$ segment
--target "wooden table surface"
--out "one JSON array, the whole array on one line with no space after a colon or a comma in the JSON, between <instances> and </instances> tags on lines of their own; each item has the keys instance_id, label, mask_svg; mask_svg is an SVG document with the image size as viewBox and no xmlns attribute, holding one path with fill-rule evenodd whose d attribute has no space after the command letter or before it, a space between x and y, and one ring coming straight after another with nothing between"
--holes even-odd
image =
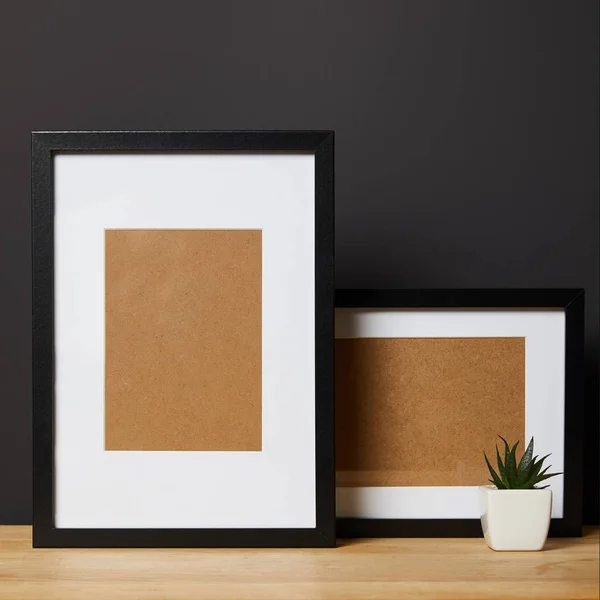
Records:
<instances>
[{"instance_id":1,"label":"wooden table surface","mask_svg":"<svg viewBox=\"0 0 600 600\"><path fill-rule=\"evenodd\" d=\"M446 599L477 600L506 598L583 599L599 598L598 529L587 529L583 539L551 539L543 552L496 553L487 548L482 539L381 539L340 541L337 549L238 550L186 549L31 549L31 527L0 527L0 600L58 600L191 599L248 600L267 599L288 600L311 599Z\"/></svg>"}]
</instances>

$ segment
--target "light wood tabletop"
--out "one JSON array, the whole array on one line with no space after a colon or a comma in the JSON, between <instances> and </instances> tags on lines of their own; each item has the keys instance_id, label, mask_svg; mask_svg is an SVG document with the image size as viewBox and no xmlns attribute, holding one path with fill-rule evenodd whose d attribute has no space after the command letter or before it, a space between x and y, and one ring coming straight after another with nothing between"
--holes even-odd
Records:
<instances>
[{"instance_id":1,"label":"light wood tabletop","mask_svg":"<svg viewBox=\"0 0 600 600\"><path fill-rule=\"evenodd\" d=\"M31 527L0 527L0 600L51 600L208 599L222 600L379 599L502 599L506 598L585 599L599 598L598 528L588 529L581 539L550 539L542 552L497 553L487 548L482 539L395 539L341 540L337 549L219 549L31 549Z\"/></svg>"}]
</instances>

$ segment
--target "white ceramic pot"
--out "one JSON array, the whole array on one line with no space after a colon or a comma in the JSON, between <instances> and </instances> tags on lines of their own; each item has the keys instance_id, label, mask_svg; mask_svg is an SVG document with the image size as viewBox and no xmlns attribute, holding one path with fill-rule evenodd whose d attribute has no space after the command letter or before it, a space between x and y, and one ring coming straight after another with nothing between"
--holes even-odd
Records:
<instances>
[{"instance_id":1,"label":"white ceramic pot","mask_svg":"<svg viewBox=\"0 0 600 600\"><path fill-rule=\"evenodd\" d=\"M550 489L510 490L500 490L492 486L481 486L479 490L481 521L485 539L489 547L497 551L537 551L542 549L548 534L551 519L552 493Z\"/></svg>"}]
</instances>

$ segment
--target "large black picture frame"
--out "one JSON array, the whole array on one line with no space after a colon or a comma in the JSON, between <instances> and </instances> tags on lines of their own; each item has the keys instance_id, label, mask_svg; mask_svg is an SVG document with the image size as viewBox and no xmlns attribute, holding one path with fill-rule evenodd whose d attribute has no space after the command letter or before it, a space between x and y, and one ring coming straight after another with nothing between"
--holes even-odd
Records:
<instances>
[{"instance_id":1,"label":"large black picture frame","mask_svg":"<svg viewBox=\"0 0 600 600\"><path fill-rule=\"evenodd\" d=\"M32 133L32 187L33 293L33 546L38 547L329 547L335 545L334 384L334 133L330 131L261 131L223 132L177 131L62 132L43 131ZM272 153L313 153L315 163L315 294L315 384L316 524L315 528L261 529L57 529L54 522L54 405L54 182L54 158L57 153L179 153L201 152Z\"/></svg>"},{"instance_id":2,"label":"large black picture frame","mask_svg":"<svg viewBox=\"0 0 600 600\"><path fill-rule=\"evenodd\" d=\"M563 309L566 317L565 354L565 396L564 491L563 518L551 520L549 535L555 537L576 537L582 535L582 490L583 474L582 461L583 439L584 325L584 289L431 289L415 290L393 289L337 289L336 294L336 308L431 309ZM344 538L381 537L479 537L483 535L479 519L396 519L338 518L338 536Z\"/></svg>"}]
</instances>

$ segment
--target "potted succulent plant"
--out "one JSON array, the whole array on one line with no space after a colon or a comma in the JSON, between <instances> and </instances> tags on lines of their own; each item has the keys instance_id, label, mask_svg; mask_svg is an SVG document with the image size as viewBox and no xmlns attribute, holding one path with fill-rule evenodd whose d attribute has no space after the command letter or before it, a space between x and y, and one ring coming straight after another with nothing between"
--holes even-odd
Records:
<instances>
[{"instance_id":1,"label":"potted succulent plant","mask_svg":"<svg viewBox=\"0 0 600 600\"><path fill-rule=\"evenodd\" d=\"M511 448L504 438L500 436L505 446L503 461L496 445L496 453L498 472L494 470L486 454L484 456L491 475L490 483L494 486L480 486L479 491L482 529L488 546L496 551L533 551L542 549L547 537L551 518L552 492L548 485L537 487L538 484L561 473L547 473L549 466L542 470L543 462L551 455L547 455L540 459L533 455L534 442L533 437L517 465L516 456L518 441Z\"/></svg>"}]
</instances>

